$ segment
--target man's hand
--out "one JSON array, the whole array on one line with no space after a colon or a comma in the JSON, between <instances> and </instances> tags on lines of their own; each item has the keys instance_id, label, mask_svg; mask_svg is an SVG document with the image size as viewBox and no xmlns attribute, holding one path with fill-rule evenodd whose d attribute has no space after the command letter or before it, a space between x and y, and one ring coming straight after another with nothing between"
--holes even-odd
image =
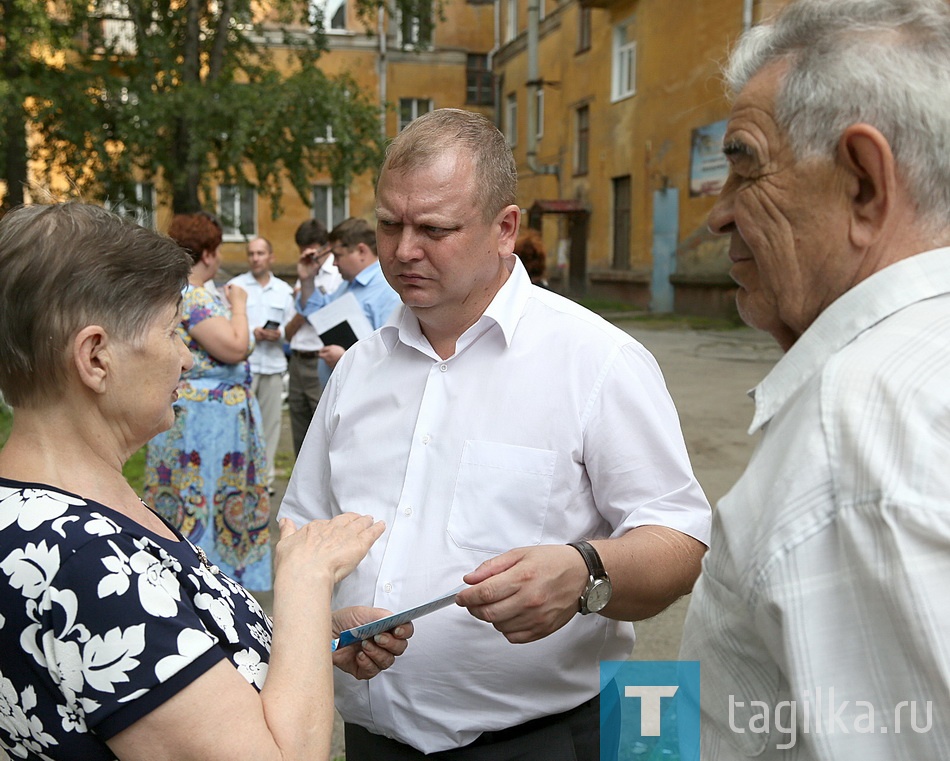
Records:
<instances>
[{"instance_id":1,"label":"man's hand","mask_svg":"<svg viewBox=\"0 0 950 761\"><path fill-rule=\"evenodd\" d=\"M565 545L542 545L514 549L489 560L464 577L463 581L472 586L459 593L456 598L458 604L467 608L474 617L490 623L512 643L525 643L542 639L565 625L579 611L579 600L589 576L583 557L573 548Z\"/></svg>"},{"instance_id":2,"label":"man's hand","mask_svg":"<svg viewBox=\"0 0 950 761\"><path fill-rule=\"evenodd\" d=\"M345 350L342 346L334 345L328 345L330 346L325 346L318 351L319 357L324 360L331 369L335 367L345 352Z\"/></svg>"},{"instance_id":3,"label":"man's hand","mask_svg":"<svg viewBox=\"0 0 950 761\"><path fill-rule=\"evenodd\" d=\"M262 327L258 327L253 330L255 339L258 342L266 341L277 342L281 341L281 335L280 330L275 329L271 330Z\"/></svg>"},{"instance_id":4,"label":"man's hand","mask_svg":"<svg viewBox=\"0 0 950 761\"><path fill-rule=\"evenodd\" d=\"M302 248L297 264L297 272L300 283L300 302L304 306L315 291L314 279L331 250L329 246L321 247L314 245Z\"/></svg>"},{"instance_id":5,"label":"man's hand","mask_svg":"<svg viewBox=\"0 0 950 761\"><path fill-rule=\"evenodd\" d=\"M405 623L364 642L342 648L332 654L333 665L359 679L369 679L393 665L396 657L404 652L413 633L413 623ZM359 606L340 609L333 613L333 636L338 636L341 631L391 615L391 611L379 608Z\"/></svg>"}]
</instances>

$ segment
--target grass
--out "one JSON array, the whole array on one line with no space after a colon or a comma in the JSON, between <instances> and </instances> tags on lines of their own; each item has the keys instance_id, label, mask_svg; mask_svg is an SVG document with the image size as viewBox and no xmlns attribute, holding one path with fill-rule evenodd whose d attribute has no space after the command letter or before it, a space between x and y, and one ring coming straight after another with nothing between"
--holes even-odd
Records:
<instances>
[{"instance_id":1,"label":"grass","mask_svg":"<svg viewBox=\"0 0 950 761\"><path fill-rule=\"evenodd\" d=\"M143 447L130 458L123 468L123 473L126 479L139 495L143 492L144 481L145 459L145 448ZM13 420L13 411L0 400L0 450L4 446L9 436Z\"/></svg>"}]
</instances>

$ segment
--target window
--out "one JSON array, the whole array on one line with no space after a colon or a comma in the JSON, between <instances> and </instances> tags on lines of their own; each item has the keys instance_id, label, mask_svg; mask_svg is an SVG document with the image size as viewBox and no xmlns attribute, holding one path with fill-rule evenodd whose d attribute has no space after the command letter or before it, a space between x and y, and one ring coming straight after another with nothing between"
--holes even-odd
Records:
<instances>
[{"instance_id":1,"label":"window","mask_svg":"<svg viewBox=\"0 0 950 761\"><path fill-rule=\"evenodd\" d=\"M612 85L611 94L612 100L616 101L631 96L635 93L636 57L635 24L632 18L614 27L613 50Z\"/></svg>"},{"instance_id":2,"label":"window","mask_svg":"<svg viewBox=\"0 0 950 761\"><path fill-rule=\"evenodd\" d=\"M418 3L418 11L412 14L404 13L399 13L399 24L400 46L404 49L431 49L433 40L433 11L431 7L426 8L423 3Z\"/></svg>"},{"instance_id":3,"label":"window","mask_svg":"<svg viewBox=\"0 0 950 761\"><path fill-rule=\"evenodd\" d=\"M544 127L544 92L543 87L538 87L536 94L536 136L539 140L543 137Z\"/></svg>"},{"instance_id":4,"label":"window","mask_svg":"<svg viewBox=\"0 0 950 761\"><path fill-rule=\"evenodd\" d=\"M583 52L591 49L591 7L582 5L579 9L577 45L577 52Z\"/></svg>"},{"instance_id":5,"label":"window","mask_svg":"<svg viewBox=\"0 0 950 761\"><path fill-rule=\"evenodd\" d=\"M327 185L312 185L312 209L313 217L323 223L328 231L348 217L348 191L344 188Z\"/></svg>"},{"instance_id":6,"label":"window","mask_svg":"<svg viewBox=\"0 0 950 761\"><path fill-rule=\"evenodd\" d=\"M492 72L488 69L488 54L468 54L466 70L466 104L473 105L492 105L494 100Z\"/></svg>"},{"instance_id":7,"label":"window","mask_svg":"<svg viewBox=\"0 0 950 761\"><path fill-rule=\"evenodd\" d=\"M128 5L120 0L106 0L102 6L103 41L107 49L118 54L135 54L137 47L134 23L131 19Z\"/></svg>"},{"instance_id":8,"label":"window","mask_svg":"<svg viewBox=\"0 0 950 761\"><path fill-rule=\"evenodd\" d=\"M419 116L433 110L433 103L431 99L401 98L399 102L399 119L398 130L401 131L412 121Z\"/></svg>"},{"instance_id":9,"label":"window","mask_svg":"<svg viewBox=\"0 0 950 761\"><path fill-rule=\"evenodd\" d=\"M613 268L620 270L630 270L631 209L631 182L630 175L613 178Z\"/></svg>"},{"instance_id":10,"label":"window","mask_svg":"<svg viewBox=\"0 0 950 761\"><path fill-rule=\"evenodd\" d=\"M516 93L511 93L506 97L505 112L505 134L508 141L509 145L513 147L517 145L517 135L518 129L517 120L518 116L517 111L517 97Z\"/></svg>"},{"instance_id":11,"label":"window","mask_svg":"<svg viewBox=\"0 0 950 761\"><path fill-rule=\"evenodd\" d=\"M133 196L118 195L114 201L107 199L104 205L108 209L119 215L132 217L138 225L155 230L155 195L154 186L150 183L140 183L134 183Z\"/></svg>"},{"instance_id":12,"label":"window","mask_svg":"<svg viewBox=\"0 0 950 761\"><path fill-rule=\"evenodd\" d=\"M325 32L341 32L346 30L346 0L310 0L310 22L315 26L320 26Z\"/></svg>"},{"instance_id":13,"label":"window","mask_svg":"<svg viewBox=\"0 0 950 761\"><path fill-rule=\"evenodd\" d=\"M589 138L589 106L585 105L580 107L576 110L575 121L576 132L575 155L575 174L580 175L587 174L588 170Z\"/></svg>"},{"instance_id":14,"label":"window","mask_svg":"<svg viewBox=\"0 0 950 761\"><path fill-rule=\"evenodd\" d=\"M546 0L537 0L539 7L539 22L544 20L546 16Z\"/></svg>"},{"instance_id":15,"label":"window","mask_svg":"<svg viewBox=\"0 0 950 761\"><path fill-rule=\"evenodd\" d=\"M507 0L506 11L506 29L505 42L511 42L518 34L518 0Z\"/></svg>"},{"instance_id":16,"label":"window","mask_svg":"<svg viewBox=\"0 0 950 761\"><path fill-rule=\"evenodd\" d=\"M256 234L256 190L251 187L235 185L220 185L218 189L219 215L219 220L222 226L223 239L232 241L248 239Z\"/></svg>"}]
</instances>

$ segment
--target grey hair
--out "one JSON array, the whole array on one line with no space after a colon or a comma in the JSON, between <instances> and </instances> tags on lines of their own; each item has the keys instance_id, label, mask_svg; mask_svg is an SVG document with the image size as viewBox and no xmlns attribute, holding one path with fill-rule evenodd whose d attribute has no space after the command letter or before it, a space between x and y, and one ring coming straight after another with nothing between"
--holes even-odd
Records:
<instances>
[{"instance_id":1,"label":"grey hair","mask_svg":"<svg viewBox=\"0 0 950 761\"><path fill-rule=\"evenodd\" d=\"M846 127L864 122L878 129L888 141L897 164L922 217L939 230L950 224L950 5L944 0L795 0L768 22L750 29L739 40L723 73L731 93L737 95L760 70L774 63L787 65L776 99L776 123L787 133L795 158L832 157Z\"/></svg>"},{"instance_id":2,"label":"grey hair","mask_svg":"<svg viewBox=\"0 0 950 761\"><path fill-rule=\"evenodd\" d=\"M151 320L179 301L191 268L191 258L174 241L96 206L72 202L63 204L24 206L10 211L0 221L0 389L11 406L34 407L59 397L63 389L69 341L85 326L98 323L119 340L138 342L145 334Z\"/></svg>"},{"instance_id":3,"label":"grey hair","mask_svg":"<svg viewBox=\"0 0 950 761\"><path fill-rule=\"evenodd\" d=\"M417 118L395 137L388 147L381 172L414 170L430 166L436 159L450 151L460 150L473 161L473 201L482 211L485 218L489 219L503 208L516 203L517 171L511 149L505 137L488 118L480 114L459 109L446 109L432 111Z\"/></svg>"}]
</instances>

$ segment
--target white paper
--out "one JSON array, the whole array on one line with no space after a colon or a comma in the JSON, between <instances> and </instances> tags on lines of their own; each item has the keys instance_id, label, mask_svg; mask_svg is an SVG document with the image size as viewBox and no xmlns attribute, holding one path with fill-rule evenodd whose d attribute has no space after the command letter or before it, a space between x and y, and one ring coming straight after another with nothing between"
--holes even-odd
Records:
<instances>
[{"instance_id":1,"label":"white paper","mask_svg":"<svg viewBox=\"0 0 950 761\"><path fill-rule=\"evenodd\" d=\"M348 292L325 306L312 313L307 317L308 321L315 329L318 335L327 331L345 321L349 323L351 328L358 339L362 339L372 334L373 328L361 306L353 294Z\"/></svg>"},{"instance_id":2,"label":"white paper","mask_svg":"<svg viewBox=\"0 0 950 761\"><path fill-rule=\"evenodd\" d=\"M331 651L353 644L394 628L399 625L408 622L452 604L456 595L467 586L463 584L449 592L420 605L341 632L340 637L331 641Z\"/></svg>"}]
</instances>

